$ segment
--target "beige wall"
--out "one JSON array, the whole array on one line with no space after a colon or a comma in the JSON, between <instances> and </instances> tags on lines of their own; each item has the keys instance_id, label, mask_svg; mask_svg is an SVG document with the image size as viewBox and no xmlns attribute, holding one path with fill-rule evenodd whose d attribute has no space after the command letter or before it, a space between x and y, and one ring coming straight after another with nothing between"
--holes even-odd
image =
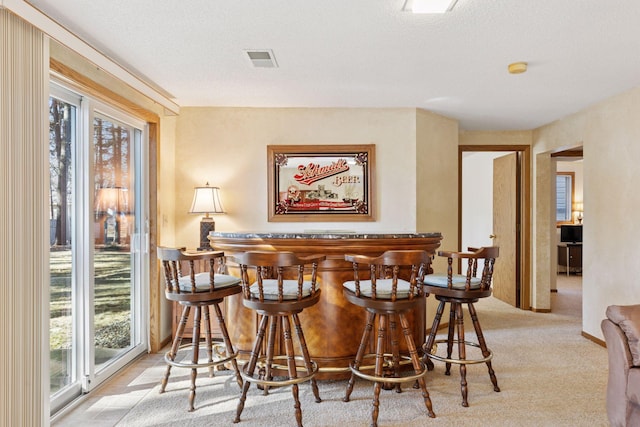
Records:
<instances>
[{"instance_id":1,"label":"beige wall","mask_svg":"<svg viewBox=\"0 0 640 427\"><path fill-rule=\"evenodd\" d=\"M458 207L458 175L457 171L458 153L458 124L455 120L443 117L424 110L416 110L416 155L414 167L416 171L416 196L417 220L416 227L417 231L440 231L444 237L441 245L441 249L456 250L458 243L458 223L457 219ZM427 316L426 325L431 325L437 309L438 301L433 298L427 298ZM433 267L435 271L446 271L447 265L446 259L439 257L435 257Z\"/></svg>"},{"instance_id":2,"label":"beige wall","mask_svg":"<svg viewBox=\"0 0 640 427\"><path fill-rule=\"evenodd\" d=\"M552 169L548 166L550 152L583 144L584 148L583 172L584 176L584 209L589 212L584 222L583 265L583 332L601 338L600 321L605 315L605 308L611 304L640 304L640 284L632 276L638 261L638 246L634 239L640 235L640 224L634 220L640 208L640 199L636 192L640 185L640 175L638 164L640 157L640 88L636 88L569 117L540 128L534 134L534 150L536 154L535 174L542 176ZM549 266L545 264L544 253L553 245L542 225L538 224L534 243L538 257L534 269L542 272L538 278L537 288L543 289ZM547 213L550 200L546 194L546 181L542 178L536 181L541 187L536 190L536 209Z\"/></svg>"},{"instance_id":3,"label":"beige wall","mask_svg":"<svg viewBox=\"0 0 640 427\"><path fill-rule=\"evenodd\" d=\"M424 110L417 110L416 117L416 138L417 154L414 165L417 181L416 195L417 221L416 226L418 231L440 231L443 235L442 248L457 250L458 240L458 224L457 220L458 206L458 174L457 170L458 154L458 124L455 120L443 117ZM446 268L446 261L435 259L434 268Z\"/></svg>"},{"instance_id":4,"label":"beige wall","mask_svg":"<svg viewBox=\"0 0 640 427\"><path fill-rule=\"evenodd\" d=\"M461 130L459 137L459 145L532 145L532 131L528 130L522 131L469 131Z\"/></svg>"},{"instance_id":5,"label":"beige wall","mask_svg":"<svg viewBox=\"0 0 640 427\"><path fill-rule=\"evenodd\" d=\"M176 197L175 201L176 243L192 247L197 244L200 216L188 214L195 185L202 185L207 181L221 188L223 203L228 214L215 217L217 231L302 231L310 229L336 229L369 232L404 232L449 230L449 217L438 213L430 214L417 208L416 195L418 191L416 160L417 145L441 157L439 144L456 153L457 127L454 121L430 113L419 120L429 136L416 143L416 109L333 109L203 108L182 108L176 124ZM288 145L376 144L375 202L376 222L297 223L267 222L267 145ZM439 159L430 173L437 177L448 170ZM429 195L436 187L423 187L422 194ZM455 160L454 155L447 158L448 163Z\"/></svg>"}]
</instances>

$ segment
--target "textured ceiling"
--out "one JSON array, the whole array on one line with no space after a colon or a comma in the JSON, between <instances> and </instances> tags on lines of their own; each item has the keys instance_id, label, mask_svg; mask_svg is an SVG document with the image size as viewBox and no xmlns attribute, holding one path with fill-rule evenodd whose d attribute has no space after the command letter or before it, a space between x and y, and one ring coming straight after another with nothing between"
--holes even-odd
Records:
<instances>
[{"instance_id":1,"label":"textured ceiling","mask_svg":"<svg viewBox=\"0 0 640 427\"><path fill-rule=\"evenodd\" d=\"M459 120L461 129L476 130L532 129L570 114L611 96L640 85L640 2L636 0L459 0L453 11L443 15L416 15L402 11L404 0L188 0L30 0L32 4L126 68L169 93L180 106L321 107L405 107L426 109ZM273 49L279 69L252 68L244 49ZM518 75L507 74L507 64L517 61L529 62L528 72Z\"/></svg>"}]
</instances>

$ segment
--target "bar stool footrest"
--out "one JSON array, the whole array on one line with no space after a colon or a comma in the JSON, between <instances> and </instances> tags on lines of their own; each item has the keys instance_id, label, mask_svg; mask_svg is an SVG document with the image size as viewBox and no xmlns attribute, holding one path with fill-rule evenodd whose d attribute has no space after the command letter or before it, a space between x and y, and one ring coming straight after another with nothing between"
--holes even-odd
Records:
<instances>
[{"instance_id":1,"label":"bar stool footrest","mask_svg":"<svg viewBox=\"0 0 640 427\"><path fill-rule=\"evenodd\" d=\"M270 380L257 377L255 374L251 375L247 372L248 364L245 364L240 371L243 380L260 385L272 387L273 386L278 387L291 385L309 381L315 377L319 370L316 361L310 361L312 366L311 373L307 371L306 367L296 364L296 372L303 372L308 373L304 376L295 378L289 378L281 380L271 379ZM285 364L278 363L270 365L272 370L283 370L288 372L288 366ZM262 367L266 366L266 357L260 357L257 362L257 367ZM281 355L283 356L275 356L272 361L288 360L287 356ZM304 358L301 356L294 356L295 361L304 363Z\"/></svg>"},{"instance_id":2,"label":"bar stool footrest","mask_svg":"<svg viewBox=\"0 0 640 427\"><path fill-rule=\"evenodd\" d=\"M437 348L437 343L447 343L447 339L437 339L429 352L425 347L425 352L426 356L433 360L437 360L443 362L457 364L477 364L489 362L493 356L493 352L489 349L487 349L489 355L481 358L471 359L447 358L436 354ZM480 348L480 345L477 343L468 341L464 341L464 344L473 347ZM458 340L454 340L453 343L458 344L461 342Z\"/></svg>"},{"instance_id":3,"label":"bar stool footrest","mask_svg":"<svg viewBox=\"0 0 640 427\"><path fill-rule=\"evenodd\" d=\"M390 383L397 384L416 380L426 375L427 371L424 362L420 361L420 371L414 374L395 377L380 376L367 374L361 371L375 369L375 365L369 365L361 366L356 369L353 362L349 363L349 368L353 374L363 379L374 382ZM409 356L401 355L399 364L400 366L404 365L411 364L411 360ZM368 354L363 357L363 359L375 357L377 356L374 354ZM392 354L384 354L383 357L387 358L392 357ZM385 361L385 365L387 365L387 361Z\"/></svg>"},{"instance_id":4,"label":"bar stool footrest","mask_svg":"<svg viewBox=\"0 0 640 427\"><path fill-rule=\"evenodd\" d=\"M196 363L189 361L175 361L181 351L192 350L193 346L190 342L189 344L184 344L179 347L177 352L172 361L170 351L165 353L164 358L166 363L173 367L195 369L213 367L224 364L231 361L237 357L238 353L233 353L229 355L226 355L226 346L222 343L213 343L212 347L213 359L211 362L208 361ZM200 347L199 350L206 350L206 347Z\"/></svg>"}]
</instances>

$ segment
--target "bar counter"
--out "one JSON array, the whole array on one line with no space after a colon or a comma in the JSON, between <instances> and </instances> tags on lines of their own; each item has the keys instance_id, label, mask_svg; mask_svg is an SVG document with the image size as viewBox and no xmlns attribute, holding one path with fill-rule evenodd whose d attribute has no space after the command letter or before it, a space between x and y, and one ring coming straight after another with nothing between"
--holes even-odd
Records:
<instances>
[{"instance_id":1,"label":"bar counter","mask_svg":"<svg viewBox=\"0 0 640 427\"><path fill-rule=\"evenodd\" d=\"M343 379L349 376L348 365L355 357L366 320L366 312L361 308L350 304L343 296L342 283L353 278L353 266L343 258L345 254L357 254L377 256L390 249L421 249L433 254L440 245L442 233L387 233L383 234L334 232L274 233L240 233L210 232L209 239L212 247L231 255L251 250L271 250L290 251L302 256L322 253L328 258L318 266L318 281L322 290L320 302L302 312L300 317L311 356L320 366L319 379ZM244 308L241 294L227 298L225 317L232 341L239 350L242 358L248 357L257 329L257 315L251 310ZM425 341L426 308L424 302L420 309L409 318L413 323L413 336L418 347ZM230 266L228 273L239 276L239 268Z\"/></svg>"}]
</instances>

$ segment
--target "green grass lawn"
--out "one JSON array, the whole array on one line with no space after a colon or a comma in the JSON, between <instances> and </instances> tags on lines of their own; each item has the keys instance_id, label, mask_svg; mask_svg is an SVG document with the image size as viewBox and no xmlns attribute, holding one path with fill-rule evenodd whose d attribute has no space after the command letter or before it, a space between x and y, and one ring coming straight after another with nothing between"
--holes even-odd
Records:
<instances>
[{"instance_id":1,"label":"green grass lawn","mask_svg":"<svg viewBox=\"0 0 640 427\"><path fill-rule=\"evenodd\" d=\"M129 252L107 251L99 251L95 253L94 267L95 287L94 291L96 364L104 362L101 355L106 354L107 358L117 350L129 347L131 338L131 264ZM51 250L50 255L50 341L51 363L51 393L55 392L68 381L67 375L73 329L71 313L72 302L71 283L71 250Z\"/></svg>"}]
</instances>

